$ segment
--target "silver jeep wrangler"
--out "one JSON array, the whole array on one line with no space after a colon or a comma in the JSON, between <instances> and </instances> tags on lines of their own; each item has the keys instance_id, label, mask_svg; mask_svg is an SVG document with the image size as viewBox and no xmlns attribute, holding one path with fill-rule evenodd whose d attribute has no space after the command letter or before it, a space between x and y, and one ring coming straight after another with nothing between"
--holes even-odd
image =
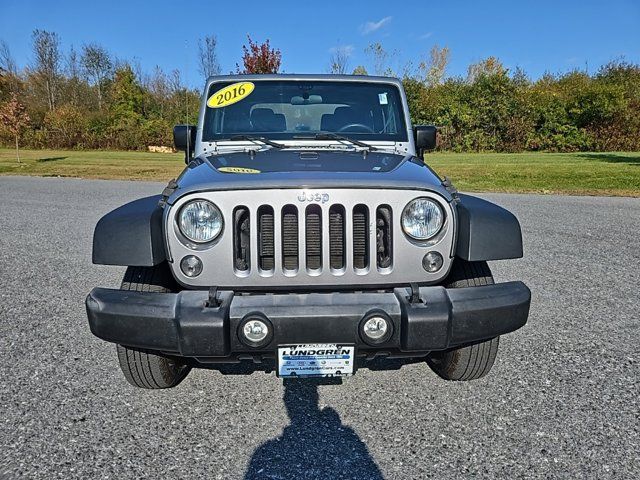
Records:
<instances>
[{"instance_id":1,"label":"silver jeep wrangler","mask_svg":"<svg viewBox=\"0 0 640 480\"><path fill-rule=\"evenodd\" d=\"M283 377L348 376L378 357L422 359L445 380L470 380L484 376L494 364L500 336L526 324L531 292L521 281L495 284L486 261L522 257L520 224L509 211L479 198L458 193L449 181L444 181L423 161L423 152L436 146L436 129L431 126L412 126L402 85L397 79L362 76L303 75L240 75L209 78L203 94L198 126L182 125L174 127L175 147L185 152L186 169L158 195L133 201L105 215L95 227L93 263L128 266L120 289L94 288L85 301L91 331L100 338L117 344L118 360L128 382L143 388L175 387L193 367L225 369L231 364L248 364Z\"/></svg>"}]
</instances>

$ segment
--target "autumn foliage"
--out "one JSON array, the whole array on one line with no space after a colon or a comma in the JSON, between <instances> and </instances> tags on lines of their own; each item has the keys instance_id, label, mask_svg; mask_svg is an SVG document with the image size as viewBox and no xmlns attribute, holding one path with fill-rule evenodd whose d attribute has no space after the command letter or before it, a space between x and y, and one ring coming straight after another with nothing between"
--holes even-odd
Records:
<instances>
[{"instance_id":1,"label":"autumn foliage","mask_svg":"<svg viewBox=\"0 0 640 480\"><path fill-rule=\"evenodd\" d=\"M19 102L17 95L13 93L9 101L2 105L0 109L0 123L5 130L14 137L17 161L20 162L19 151L19 141L23 132L29 124L30 118L24 105Z\"/></svg>"},{"instance_id":2,"label":"autumn foliage","mask_svg":"<svg viewBox=\"0 0 640 480\"><path fill-rule=\"evenodd\" d=\"M263 74L278 73L281 65L281 53L279 49L271 48L268 38L264 43L260 44L252 40L250 36L247 36L248 40L248 47L245 45L242 46L243 52L243 68L237 65L237 72L243 74Z\"/></svg>"},{"instance_id":3,"label":"autumn foliage","mask_svg":"<svg viewBox=\"0 0 640 480\"><path fill-rule=\"evenodd\" d=\"M439 149L462 152L473 151L519 152L524 151L640 151L640 65L619 59L592 70L578 69L533 79L520 69L510 69L495 57L489 57L469 66L465 75L453 76L446 70L451 53L448 48L435 46L406 66L399 65L400 52L386 50L383 44L375 42L363 50L367 60L351 71L363 76L368 72L402 78L413 124L436 124L439 128ZM53 32L37 30L32 34L32 62L20 69L11 56L8 44L0 38L0 146L24 146L35 148L107 149L140 150L159 145L172 146L172 126L178 123L197 123L201 90L205 77L222 71L216 54L217 38L210 35L198 44L202 77L196 89L186 85L179 69L167 72L157 67L151 72L143 72L138 64L121 60L98 44L90 43L63 51L62 40ZM278 73L281 67L282 53L268 42L258 43L248 36L248 44L242 47L242 60L236 71L243 74ZM329 72L347 73L352 53L348 45L331 49ZM318 72L323 67L318 59Z\"/></svg>"}]
</instances>

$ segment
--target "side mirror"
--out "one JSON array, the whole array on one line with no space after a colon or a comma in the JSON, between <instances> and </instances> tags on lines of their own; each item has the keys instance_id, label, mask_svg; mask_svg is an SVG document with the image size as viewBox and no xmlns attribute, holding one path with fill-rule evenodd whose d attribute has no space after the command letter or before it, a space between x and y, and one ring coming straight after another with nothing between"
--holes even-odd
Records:
<instances>
[{"instance_id":1,"label":"side mirror","mask_svg":"<svg viewBox=\"0 0 640 480\"><path fill-rule=\"evenodd\" d=\"M193 125L175 125L173 131L174 145L177 150L185 152L185 163L188 164L194 152L195 146L197 127Z\"/></svg>"},{"instance_id":2,"label":"side mirror","mask_svg":"<svg viewBox=\"0 0 640 480\"><path fill-rule=\"evenodd\" d=\"M415 145L417 152L420 157L424 154L425 150L432 150L436 148L437 127L430 125L419 125L414 127L414 137Z\"/></svg>"}]
</instances>

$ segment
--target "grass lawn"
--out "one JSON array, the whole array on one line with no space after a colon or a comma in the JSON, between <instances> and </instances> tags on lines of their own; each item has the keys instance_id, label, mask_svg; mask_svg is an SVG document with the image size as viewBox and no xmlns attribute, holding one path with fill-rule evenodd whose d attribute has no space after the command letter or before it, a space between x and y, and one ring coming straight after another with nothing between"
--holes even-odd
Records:
<instances>
[{"instance_id":1,"label":"grass lawn","mask_svg":"<svg viewBox=\"0 0 640 480\"><path fill-rule=\"evenodd\" d=\"M470 154L436 153L426 155L426 162L439 174L449 176L460 191L529 192L551 194L640 196L640 153L621 153L575 153L565 154L543 153L499 154ZM17 163L14 149L0 149L0 174L11 175L61 176L89 178L166 181L178 175L184 166L182 154L160 154L141 152L32 150L21 150L22 164Z\"/></svg>"},{"instance_id":2,"label":"grass lawn","mask_svg":"<svg viewBox=\"0 0 640 480\"><path fill-rule=\"evenodd\" d=\"M14 149L0 149L0 174L73 177L107 179L146 180L166 181L177 176L184 167L184 153L168 154L140 152L106 151L34 150L20 150L21 163L18 165Z\"/></svg>"},{"instance_id":3,"label":"grass lawn","mask_svg":"<svg viewBox=\"0 0 640 480\"><path fill-rule=\"evenodd\" d=\"M517 154L467 154L437 153L425 155L426 162L439 174L449 176L457 188L462 191L526 192L552 194L629 196L640 197L640 152L585 153L534 153L528 152Z\"/></svg>"}]
</instances>

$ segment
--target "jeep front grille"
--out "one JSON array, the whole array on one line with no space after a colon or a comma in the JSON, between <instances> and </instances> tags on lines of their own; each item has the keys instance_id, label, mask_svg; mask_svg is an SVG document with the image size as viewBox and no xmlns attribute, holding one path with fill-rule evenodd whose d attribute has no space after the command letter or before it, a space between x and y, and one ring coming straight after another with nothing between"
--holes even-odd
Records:
<instances>
[{"instance_id":1,"label":"jeep front grille","mask_svg":"<svg viewBox=\"0 0 640 480\"><path fill-rule=\"evenodd\" d=\"M450 222L453 212L446 200L435 193L420 190L334 188L325 190L270 189L199 192L180 198L166 213L168 249L171 257L170 264L175 277L182 284L198 288L214 286L240 290L269 290L283 288L384 288L412 283L437 283L445 276L450 266L454 232ZM195 198L203 198L216 204L224 216L223 233L212 244L188 245L180 234L175 218L183 204ZM400 221L402 211L411 200L424 195L439 202L448 219L436 243L425 245L414 241L403 233ZM198 277L186 277L180 270L180 260L188 255L196 255L203 261L203 271ZM422 266L423 257L429 251L438 251L446 261L442 270L435 273L426 272Z\"/></svg>"},{"instance_id":2,"label":"jeep front grille","mask_svg":"<svg viewBox=\"0 0 640 480\"><path fill-rule=\"evenodd\" d=\"M257 264L261 274L273 274L276 269L276 263L280 262L283 274L290 276L305 273L312 276L320 274L326 269L337 275L343 274L346 268L362 273L371 267L386 269L392 266L392 235L390 206L373 207L363 204L357 204L348 208L340 204L326 205L312 204L299 207L288 203L280 209L280 215L275 215L273 206L261 204L254 213L245 207L236 208L233 229L234 234L233 249L237 274L241 276L251 268L251 245L257 245ZM372 240L376 242L375 265L371 265L370 244ZM276 232L280 233L280 251L276 252ZM376 220L372 225L370 220L371 211L375 212ZM256 222L249 220L252 214L256 214ZM376 227L375 235L370 231L371 225ZM252 232L250 225L256 225L257 229ZM350 241L346 240L349 231Z\"/></svg>"}]
</instances>

